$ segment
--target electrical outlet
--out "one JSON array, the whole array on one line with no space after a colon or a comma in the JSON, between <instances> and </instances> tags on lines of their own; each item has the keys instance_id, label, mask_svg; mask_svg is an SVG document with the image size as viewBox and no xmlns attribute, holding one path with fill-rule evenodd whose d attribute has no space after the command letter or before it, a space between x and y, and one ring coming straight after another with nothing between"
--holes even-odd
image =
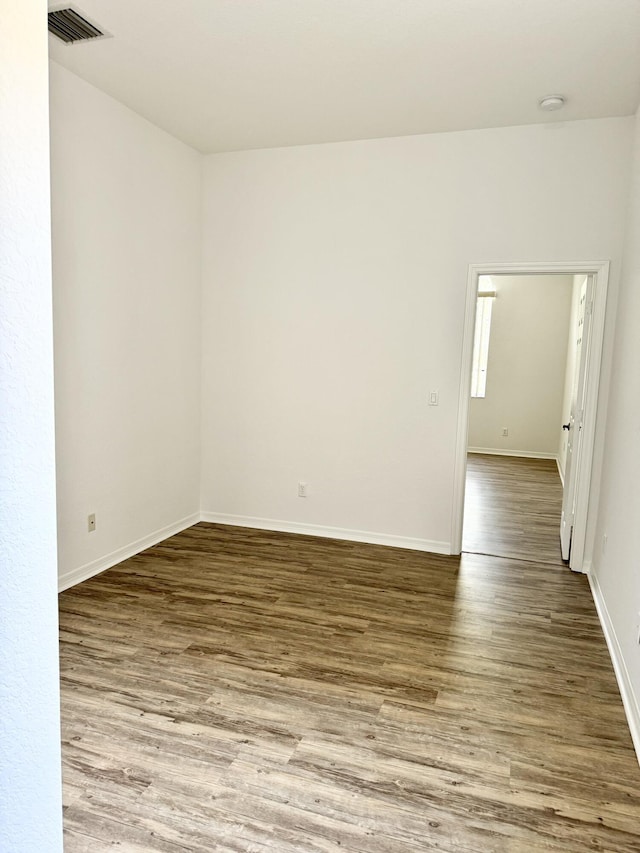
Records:
<instances>
[{"instance_id":1,"label":"electrical outlet","mask_svg":"<svg viewBox=\"0 0 640 853\"><path fill-rule=\"evenodd\" d=\"M507 437L509 435L509 431L507 427L504 427L502 430L502 435L503 437Z\"/></svg>"},{"instance_id":2,"label":"electrical outlet","mask_svg":"<svg viewBox=\"0 0 640 853\"><path fill-rule=\"evenodd\" d=\"M307 483L305 482L298 482L298 497L302 498L306 498L307 496Z\"/></svg>"},{"instance_id":3,"label":"electrical outlet","mask_svg":"<svg viewBox=\"0 0 640 853\"><path fill-rule=\"evenodd\" d=\"M96 527L96 517L95 513L93 513L88 515L88 521L87 525L88 529L88 532L92 532L95 531Z\"/></svg>"},{"instance_id":4,"label":"electrical outlet","mask_svg":"<svg viewBox=\"0 0 640 853\"><path fill-rule=\"evenodd\" d=\"M429 406L439 406L439 392L436 390L433 391L430 391L429 396Z\"/></svg>"},{"instance_id":5,"label":"electrical outlet","mask_svg":"<svg viewBox=\"0 0 640 853\"><path fill-rule=\"evenodd\" d=\"M605 553L608 539L608 535L606 532L603 536L602 541L602 554L604 554Z\"/></svg>"}]
</instances>

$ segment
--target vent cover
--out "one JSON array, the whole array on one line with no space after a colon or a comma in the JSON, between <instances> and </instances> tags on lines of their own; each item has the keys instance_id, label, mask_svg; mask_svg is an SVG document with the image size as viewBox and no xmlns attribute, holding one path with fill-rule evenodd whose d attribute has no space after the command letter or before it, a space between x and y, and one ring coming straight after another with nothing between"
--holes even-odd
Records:
<instances>
[{"instance_id":1,"label":"vent cover","mask_svg":"<svg viewBox=\"0 0 640 853\"><path fill-rule=\"evenodd\" d=\"M106 34L86 19L70 6L48 13L48 28L51 33L66 43L73 43L81 41L104 37Z\"/></svg>"}]
</instances>

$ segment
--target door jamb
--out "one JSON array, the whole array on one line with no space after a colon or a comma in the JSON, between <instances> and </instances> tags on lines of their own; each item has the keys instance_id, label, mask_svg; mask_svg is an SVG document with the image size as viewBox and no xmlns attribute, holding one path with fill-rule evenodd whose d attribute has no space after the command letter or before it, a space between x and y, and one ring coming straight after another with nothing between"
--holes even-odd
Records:
<instances>
[{"instance_id":1,"label":"door jamb","mask_svg":"<svg viewBox=\"0 0 640 853\"><path fill-rule=\"evenodd\" d=\"M606 304L610 261L574 262L469 264L468 273L459 393L454 475L451 554L460 554L462 550L463 520L466 473L472 361L478 282L480 275L540 275L545 274L594 275L594 286L591 308L592 320L589 333L581 460L577 476L576 503L570 560L571 570L584 572L588 513L597 415L599 382L603 345Z\"/></svg>"}]
</instances>

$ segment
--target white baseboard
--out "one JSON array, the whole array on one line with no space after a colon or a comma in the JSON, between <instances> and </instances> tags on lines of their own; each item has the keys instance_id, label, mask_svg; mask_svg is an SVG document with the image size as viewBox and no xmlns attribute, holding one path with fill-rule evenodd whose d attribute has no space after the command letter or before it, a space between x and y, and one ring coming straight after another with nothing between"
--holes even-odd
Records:
<instances>
[{"instance_id":1,"label":"white baseboard","mask_svg":"<svg viewBox=\"0 0 640 853\"><path fill-rule=\"evenodd\" d=\"M150 534L91 562L62 573L58 580L58 588L59 592L90 578L152 546L177 533L197 523L201 520L199 513L195 513L172 524L157 530Z\"/></svg>"},{"instance_id":2,"label":"white baseboard","mask_svg":"<svg viewBox=\"0 0 640 853\"><path fill-rule=\"evenodd\" d=\"M201 520L214 523L320 537L395 547L447 555L451 554L451 546L449 542L436 541L356 530L330 527L293 522L209 512L201 512Z\"/></svg>"},{"instance_id":3,"label":"white baseboard","mask_svg":"<svg viewBox=\"0 0 640 853\"><path fill-rule=\"evenodd\" d=\"M205 521L222 524L292 533L395 547L447 555L451 553L450 543L362 531L328 527L275 520L206 512L195 513L95 560L74 569L61 573L58 580L58 588L59 592L90 578L201 521Z\"/></svg>"},{"instance_id":4,"label":"white baseboard","mask_svg":"<svg viewBox=\"0 0 640 853\"><path fill-rule=\"evenodd\" d=\"M623 654L596 575L592 572L588 572L588 577L599 620L606 640L620 692L633 743L639 763L640 763L640 709L639 698L635 694L624 659Z\"/></svg>"},{"instance_id":5,"label":"white baseboard","mask_svg":"<svg viewBox=\"0 0 640 853\"><path fill-rule=\"evenodd\" d=\"M478 447L468 447L466 452L471 453L504 456L509 456L540 459L557 460L558 454L530 451L526 451L507 449L486 448Z\"/></svg>"},{"instance_id":6,"label":"white baseboard","mask_svg":"<svg viewBox=\"0 0 640 853\"><path fill-rule=\"evenodd\" d=\"M564 489L564 470L562 469L559 456L557 456L556 459L557 467L562 486Z\"/></svg>"}]
</instances>

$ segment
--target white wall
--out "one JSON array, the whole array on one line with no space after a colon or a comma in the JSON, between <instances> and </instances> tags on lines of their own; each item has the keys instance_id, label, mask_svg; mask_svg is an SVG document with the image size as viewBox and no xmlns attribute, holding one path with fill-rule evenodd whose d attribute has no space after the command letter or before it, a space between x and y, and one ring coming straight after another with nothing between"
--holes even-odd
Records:
<instances>
[{"instance_id":1,"label":"white wall","mask_svg":"<svg viewBox=\"0 0 640 853\"><path fill-rule=\"evenodd\" d=\"M206 158L203 293L203 440L202 507L206 517L249 523L365 531L370 538L448 550L451 530L454 453L466 282L468 263L613 259L613 294L620 257L632 129L632 119L612 119L214 155ZM301 500L295 493L298 479L309 483L309 497ZM440 406L427 406L428 390L440 390Z\"/></svg>"},{"instance_id":2,"label":"white wall","mask_svg":"<svg viewBox=\"0 0 640 853\"><path fill-rule=\"evenodd\" d=\"M201 156L65 69L51 63L53 259L60 572L63 585L103 567L193 521L199 507ZM93 512L97 515L97 531L87 533L87 515Z\"/></svg>"},{"instance_id":3,"label":"white wall","mask_svg":"<svg viewBox=\"0 0 640 853\"><path fill-rule=\"evenodd\" d=\"M487 373L486 396L470 400L468 444L470 448L516 454L530 454L557 457L558 450L568 343L573 276L555 275L493 276L490 281L498 296L493 301ZM509 430L508 436L502 436L503 426Z\"/></svg>"},{"instance_id":4,"label":"white wall","mask_svg":"<svg viewBox=\"0 0 640 853\"><path fill-rule=\"evenodd\" d=\"M32 0L2 2L0 6L0 126L3 132L0 147L0 843L3 853L54 853L62 850L56 572L56 538L49 184L46 4Z\"/></svg>"},{"instance_id":5,"label":"white wall","mask_svg":"<svg viewBox=\"0 0 640 853\"><path fill-rule=\"evenodd\" d=\"M566 424L570 419L571 407L576 367L576 348L574 344L576 339L579 308L580 289L585 279L585 275L575 275L573 278L569 325L569 335L566 358L561 418L561 423ZM566 463L568 432L562 429L558 453L558 464L562 478L564 478Z\"/></svg>"},{"instance_id":6,"label":"white wall","mask_svg":"<svg viewBox=\"0 0 640 853\"><path fill-rule=\"evenodd\" d=\"M600 500L600 509L596 532L593 563L594 589L619 675L637 749L640 756L640 646L637 639L640 622L640 427L640 257L640 114L636 120L635 149L629 212L615 335ZM603 551L603 538L606 533L607 543Z\"/></svg>"}]
</instances>

